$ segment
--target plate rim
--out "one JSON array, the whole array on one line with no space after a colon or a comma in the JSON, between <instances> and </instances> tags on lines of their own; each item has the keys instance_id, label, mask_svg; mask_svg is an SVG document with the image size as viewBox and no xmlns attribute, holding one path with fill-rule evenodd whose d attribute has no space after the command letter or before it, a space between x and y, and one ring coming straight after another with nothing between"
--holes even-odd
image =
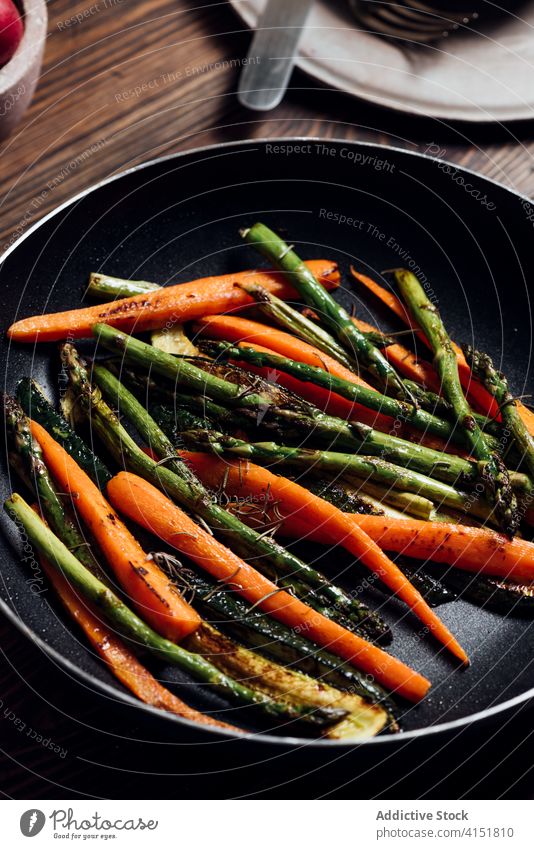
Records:
<instances>
[{"instance_id":1,"label":"plate rim","mask_svg":"<svg viewBox=\"0 0 534 849\"><path fill-rule=\"evenodd\" d=\"M381 95L368 90L363 85L355 84L350 89L342 86L334 73L324 66L318 68L315 59L299 53L294 65L307 75L321 84L353 97L378 106L384 109L421 118L435 119L481 125L486 124L503 124L534 119L534 105L521 107L508 113L500 115L496 112L489 118L487 113L474 106L467 113L457 107L428 109L418 108L416 104L406 105L403 99L396 98L392 101L386 94ZM252 30L252 24L246 9L242 7L243 0L228 0L234 13L248 28Z\"/></svg>"},{"instance_id":2,"label":"plate rim","mask_svg":"<svg viewBox=\"0 0 534 849\"><path fill-rule=\"evenodd\" d=\"M0 598L0 612L17 628L20 633L73 675L118 701L122 701L160 720L168 721L221 738L258 743L274 744L279 747L354 749L364 746L391 746L408 740L448 733L484 721L534 699L534 686L519 695L481 711L447 722L390 735L380 736L357 742L312 739L292 736L279 736L248 731L236 732L207 725L203 725L144 703L81 668L48 643L35 631L20 618L9 604ZM394 151L399 154L446 164L495 186L516 198L532 203L529 197L492 178L453 162L418 151L406 149L396 146L365 141L331 138L327 139L315 136L277 136L254 139L235 140L196 147L150 159L108 176L82 190L55 207L35 222L11 244L0 256L0 269L7 258L36 230L64 210L101 188L125 177L148 168L190 156L252 145L279 144L290 142L303 143L325 143ZM207 745L199 740L195 745Z\"/></svg>"}]
</instances>

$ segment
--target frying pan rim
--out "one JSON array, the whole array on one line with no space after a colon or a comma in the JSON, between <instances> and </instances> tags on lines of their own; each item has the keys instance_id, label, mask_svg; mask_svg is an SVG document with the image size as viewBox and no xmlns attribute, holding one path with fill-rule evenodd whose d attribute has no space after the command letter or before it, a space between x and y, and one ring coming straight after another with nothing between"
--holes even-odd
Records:
<instances>
[{"instance_id":1,"label":"frying pan rim","mask_svg":"<svg viewBox=\"0 0 534 849\"><path fill-rule=\"evenodd\" d=\"M332 740L310 740L300 737L226 731L215 727L201 726L195 722L148 705L85 671L44 641L32 628L22 621L4 600L0 598L0 611L24 636L76 677L100 690L104 693L158 718L213 735L241 741L249 739L255 743L273 744L281 748L289 746L351 749L363 746L390 746L413 739L459 730L466 726L475 724L505 712L534 698L534 687L513 698L494 706L458 719L443 723L396 734L376 737L356 743ZM526 195L474 170L436 156L391 145L338 138L326 139L314 136L282 136L238 140L202 146L150 159L98 181L60 204L37 221L8 247L0 257L0 269L4 262L24 240L45 223L70 206L108 184L148 168L183 158L234 148L245 148L255 145L294 143L314 143L372 149L379 151L392 151L398 154L444 164L492 185L514 197L532 204L531 199Z\"/></svg>"}]
</instances>

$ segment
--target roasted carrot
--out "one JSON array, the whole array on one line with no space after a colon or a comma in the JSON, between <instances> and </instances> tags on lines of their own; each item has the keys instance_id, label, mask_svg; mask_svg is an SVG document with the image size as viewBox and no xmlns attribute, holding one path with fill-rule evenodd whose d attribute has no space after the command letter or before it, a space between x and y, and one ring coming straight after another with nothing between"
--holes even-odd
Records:
<instances>
[{"instance_id":1,"label":"roasted carrot","mask_svg":"<svg viewBox=\"0 0 534 849\"><path fill-rule=\"evenodd\" d=\"M453 346L457 357L460 380L470 402L485 415L494 418L499 418L499 409L495 400L480 382L474 378L461 349L453 341ZM431 348L425 335L412 319L407 309L398 297L367 276L362 274L351 268L352 275L362 284L411 329L413 329L414 333L427 347Z\"/></svg>"},{"instance_id":2,"label":"roasted carrot","mask_svg":"<svg viewBox=\"0 0 534 849\"><path fill-rule=\"evenodd\" d=\"M430 363L420 359L409 349L398 343L396 343L384 348L384 355L399 372L408 378L424 385L429 389L439 394L441 386L438 377L434 369ZM353 321L359 329L364 332L377 331L376 327L363 320L353 317Z\"/></svg>"},{"instance_id":3,"label":"roasted carrot","mask_svg":"<svg viewBox=\"0 0 534 849\"><path fill-rule=\"evenodd\" d=\"M126 472L121 472L108 483L108 494L113 504L131 519L186 555L217 579L273 617L325 647L364 671L372 675L385 686L410 700L417 701L424 697L430 685L426 679L387 653L310 608L303 602L278 587L201 528L161 492L143 479Z\"/></svg>"},{"instance_id":4,"label":"roasted carrot","mask_svg":"<svg viewBox=\"0 0 534 849\"><path fill-rule=\"evenodd\" d=\"M518 537L511 540L506 536L489 529L457 524L439 523L408 519L395 519L384 521L383 517L351 515L351 521L363 529L382 547L389 551L403 553L411 557L445 563L469 571L506 578L520 582L534 582L534 544Z\"/></svg>"},{"instance_id":5,"label":"roasted carrot","mask_svg":"<svg viewBox=\"0 0 534 849\"><path fill-rule=\"evenodd\" d=\"M333 375L369 388L370 385L332 357L304 341L280 329L238 316L230 315L211 315L196 322L195 329L202 335L214 339L222 339L226 341L241 342L263 346L278 354L300 362L327 370Z\"/></svg>"},{"instance_id":6,"label":"roasted carrot","mask_svg":"<svg viewBox=\"0 0 534 849\"><path fill-rule=\"evenodd\" d=\"M105 624L101 621L87 602L79 597L64 577L41 557L41 565L67 611L78 624L89 642L105 662L115 677L138 698L145 703L198 723L233 730L239 730L228 724L219 721L192 708L158 682L156 678L139 661L123 641Z\"/></svg>"},{"instance_id":7,"label":"roasted carrot","mask_svg":"<svg viewBox=\"0 0 534 849\"><path fill-rule=\"evenodd\" d=\"M351 272L353 276L385 306L389 308L401 321L414 331L414 334L427 344L423 333L413 321L407 309L399 298L392 292L382 286L370 277L359 272L351 265Z\"/></svg>"},{"instance_id":8,"label":"roasted carrot","mask_svg":"<svg viewBox=\"0 0 534 849\"><path fill-rule=\"evenodd\" d=\"M21 342L50 341L91 337L91 328L95 323L104 322L126 332L139 332L159 328L167 322L182 323L209 314L227 311L254 302L239 285L244 282L258 284L282 298L294 297L295 293L279 272L249 270L237 273L205 278L152 291L106 304L52 314L33 316L17 322L9 328L8 335L12 340ZM336 264L325 260L314 260L309 263L310 267L326 287L335 288L339 282L339 274Z\"/></svg>"},{"instance_id":9,"label":"roasted carrot","mask_svg":"<svg viewBox=\"0 0 534 849\"><path fill-rule=\"evenodd\" d=\"M534 544L518 537L511 540L507 537L489 529L456 524L377 516L346 514L350 521L365 531L375 542L388 551L399 553L418 559L444 563L467 571L505 578L523 583L534 582ZM329 543L328 535L322 528L312 527L303 516L297 524L289 514L284 521L283 530L288 536L298 538L304 535L313 541Z\"/></svg>"},{"instance_id":10,"label":"roasted carrot","mask_svg":"<svg viewBox=\"0 0 534 849\"><path fill-rule=\"evenodd\" d=\"M356 557L407 605L435 637L463 662L469 662L466 653L443 623L397 566L362 529L336 507L298 484L252 463L235 460L219 460L210 455L183 451L184 457L204 484L213 488L222 485L233 495L246 496L252 493L257 497L272 498L283 514L321 529L321 533L332 544L339 544Z\"/></svg>"},{"instance_id":11,"label":"roasted carrot","mask_svg":"<svg viewBox=\"0 0 534 849\"><path fill-rule=\"evenodd\" d=\"M63 492L69 493L77 514L81 516L94 536L119 582L141 615L162 635L172 640L179 641L196 629L200 623L200 617L180 595L164 573L146 554L95 485L69 454L37 422L31 421L31 434L40 445L49 471Z\"/></svg>"}]
</instances>

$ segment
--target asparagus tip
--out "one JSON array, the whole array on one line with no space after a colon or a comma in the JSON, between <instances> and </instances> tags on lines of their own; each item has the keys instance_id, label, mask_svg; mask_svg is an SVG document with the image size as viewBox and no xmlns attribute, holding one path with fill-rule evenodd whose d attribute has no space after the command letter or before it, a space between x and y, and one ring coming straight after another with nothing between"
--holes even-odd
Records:
<instances>
[{"instance_id":1,"label":"asparagus tip","mask_svg":"<svg viewBox=\"0 0 534 849\"><path fill-rule=\"evenodd\" d=\"M239 287L248 294L253 297L259 302L264 302L268 303L270 299L269 294L263 287L254 283L240 282Z\"/></svg>"},{"instance_id":2,"label":"asparagus tip","mask_svg":"<svg viewBox=\"0 0 534 849\"><path fill-rule=\"evenodd\" d=\"M509 473L501 457L494 452L489 461L484 461L479 464L481 471L481 477L489 494L491 495L495 505L495 514L504 533L512 540L520 522L520 515L517 500L510 481Z\"/></svg>"}]
</instances>

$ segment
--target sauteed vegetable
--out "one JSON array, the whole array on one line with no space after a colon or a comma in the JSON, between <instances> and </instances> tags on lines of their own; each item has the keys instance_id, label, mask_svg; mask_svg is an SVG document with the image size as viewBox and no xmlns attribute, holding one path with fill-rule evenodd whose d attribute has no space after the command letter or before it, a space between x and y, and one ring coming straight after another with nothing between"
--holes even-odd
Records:
<instances>
[{"instance_id":1,"label":"sauteed vegetable","mask_svg":"<svg viewBox=\"0 0 534 849\"><path fill-rule=\"evenodd\" d=\"M29 376L20 381L16 397L4 397L10 461L29 495L38 501L36 511L16 492L5 507L35 548L60 602L119 681L145 703L224 730L268 728L272 731L355 741L398 730L404 704L423 700L431 684L423 674L397 658L388 597L394 595L429 650L447 652L451 664L467 665L469 658L434 606L462 596L476 603L531 616L534 609L534 545L531 540L534 461L534 415L514 394L487 354L454 344L437 307L411 271L395 270L390 290L352 268L352 280L404 322L405 330L385 332L346 312L331 296L341 279L340 269L330 260L301 261L294 249L262 223L242 230L242 235L275 269L243 271L162 288L155 283L91 274L88 295L105 303L17 321L7 333L14 342L60 341L61 370L68 387L58 411ZM201 713L157 680L160 661L176 666L233 705L231 726L220 713ZM323 573L292 547L291 540L304 540L329 550L344 549L352 559ZM95 338L94 355L82 357L72 340Z\"/></svg>"}]
</instances>

